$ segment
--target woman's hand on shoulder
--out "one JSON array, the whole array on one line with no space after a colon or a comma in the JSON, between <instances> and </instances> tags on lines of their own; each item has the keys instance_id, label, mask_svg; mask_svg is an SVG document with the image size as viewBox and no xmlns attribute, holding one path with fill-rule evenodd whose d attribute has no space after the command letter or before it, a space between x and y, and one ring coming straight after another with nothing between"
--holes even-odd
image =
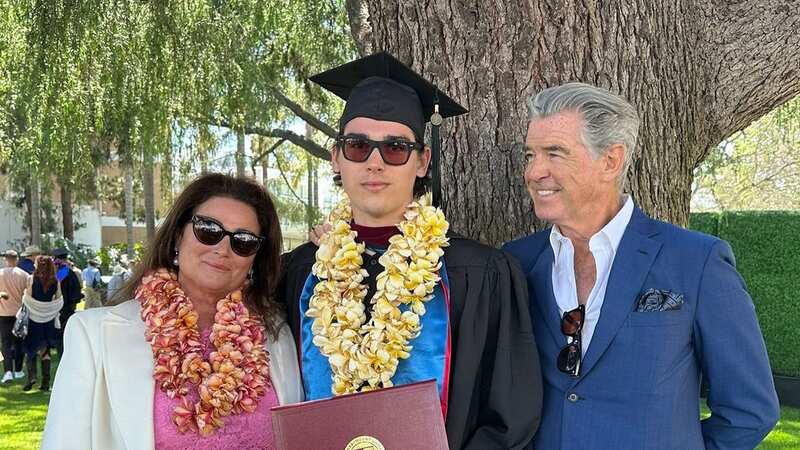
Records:
<instances>
[{"instance_id":1,"label":"woman's hand on shoulder","mask_svg":"<svg viewBox=\"0 0 800 450\"><path fill-rule=\"evenodd\" d=\"M332 229L332 225L326 222L325 223L319 224L315 226L309 231L308 236L308 240L315 245L318 246L321 238L324 234Z\"/></svg>"}]
</instances>

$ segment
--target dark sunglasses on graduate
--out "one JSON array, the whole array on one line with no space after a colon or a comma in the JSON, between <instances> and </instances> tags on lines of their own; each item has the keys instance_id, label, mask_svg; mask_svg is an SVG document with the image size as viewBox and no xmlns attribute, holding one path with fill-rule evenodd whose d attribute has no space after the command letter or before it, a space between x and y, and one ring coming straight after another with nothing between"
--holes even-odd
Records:
<instances>
[{"instance_id":1,"label":"dark sunglasses on graduate","mask_svg":"<svg viewBox=\"0 0 800 450\"><path fill-rule=\"evenodd\" d=\"M579 376L582 355L581 332L585 317L585 305L581 304L576 308L564 313L561 322L561 330L564 335L570 338L569 343L560 350L557 359L557 366L560 371L574 377Z\"/></svg>"},{"instance_id":2,"label":"dark sunglasses on graduate","mask_svg":"<svg viewBox=\"0 0 800 450\"><path fill-rule=\"evenodd\" d=\"M192 216L193 231L194 235L199 242L206 245L215 245L221 241L225 236L229 236L231 249L239 256L246 257L253 255L257 252L264 238L247 231L239 231L231 232L225 229L220 222L212 218L198 215Z\"/></svg>"},{"instance_id":3,"label":"dark sunglasses on graduate","mask_svg":"<svg viewBox=\"0 0 800 450\"><path fill-rule=\"evenodd\" d=\"M384 162L389 165L401 166L407 163L413 150L420 150L424 148L424 145L416 142L407 141L402 139L390 139L382 141L374 141L363 137L346 135L337 137L336 142L337 147L341 150L346 159L353 162L365 162L370 156L375 148L377 148Z\"/></svg>"}]
</instances>

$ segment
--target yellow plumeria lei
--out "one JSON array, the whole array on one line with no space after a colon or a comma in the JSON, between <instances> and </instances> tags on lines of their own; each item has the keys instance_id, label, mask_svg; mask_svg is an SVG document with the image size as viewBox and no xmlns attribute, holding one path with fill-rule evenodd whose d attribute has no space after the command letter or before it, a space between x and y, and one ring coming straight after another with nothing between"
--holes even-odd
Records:
<instances>
[{"instance_id":1,"label":"yellow plumeria lei","mask_svg":"<svg viewBox=\"0 0 800 450\"><path fill-rule=\"evenodd\" d=\"M390 387L400 359L408 358L413 347L408 343L417 337L421 330L420 317L426 313L424 303L433 298L432 293L439 278L440 260L448 243L446 235L449 225L440 209L431 206L431 195L426 194L410 204L404 214L405 220L397 226L402 233L390 237L389 247L379 260L384 269L377 277L377 290L371 301L372 309L371 319L367 324L364 304L367 288L362 282L368 274L361 266L365 245L355 241L356 233L349 228L352 215L347 194L331 213L328 220L333 228L321 237L312 273L321 280L315 287L306 316L314 319L312 325L313 342L328 359L333 375L332 393L338 395ZM400 305L407 305L406 311L401 311Z\"/></svg>"}]
</instances>

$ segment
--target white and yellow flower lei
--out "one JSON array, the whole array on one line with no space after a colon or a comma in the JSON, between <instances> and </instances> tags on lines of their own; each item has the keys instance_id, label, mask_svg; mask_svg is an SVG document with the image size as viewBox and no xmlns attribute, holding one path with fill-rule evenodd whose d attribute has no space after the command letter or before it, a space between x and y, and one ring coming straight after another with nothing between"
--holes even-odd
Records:
<instances>
[{"instance_id":1,"label":"white and yellow flower lei","mask_svg":"<svg viewBox=\"0 0 800 450\"><path fill-rule=\"evenodd\" d=\"M333 375L332 393L338 395L390 387L400 359L408 358L413 347L408 343L417 337L421 330L420 318L426 313L424 303L433 298L432 292L439 280L440 260L448 243L446 235L449 225L440 209L431 206L431 195L426 194L410 204L404 214L405 220L397 226L402 233L389 238L389 247L379 260L384 269L377 277L377 290L371 301L372 309L371 319L367 324L364 304L367 288L362 282L368 274L361 266L365 245L355 242L356 234L349 226L353 215L346 195L330 214L328 220L333 228L321 237L312 273L321 280L315 287L306 315L314 319L312 325L313 342L328 359ZM407 305L407 310L401 312L400 305Z\"/></svg>"}]
</instances>

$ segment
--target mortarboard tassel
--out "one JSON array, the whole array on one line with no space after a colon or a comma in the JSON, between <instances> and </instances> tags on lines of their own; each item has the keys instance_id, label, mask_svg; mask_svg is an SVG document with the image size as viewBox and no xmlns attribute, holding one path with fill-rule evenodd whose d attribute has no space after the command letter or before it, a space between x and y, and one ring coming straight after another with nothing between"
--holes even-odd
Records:
<instances>
[{"instance_id":1,"label":"mortarboard tassel","mask_svg":"<svg viewBox=\"0 0 800 450\"><path fill-rule=\"evenodd\" d=\"M432 126L431 131L432 163L432 198L433 206L445 208L442 205L441 180L440 155L441 147L439 128L443 120L439 113L438 94L436 97L434 107L434 112L431 116L430 121Z\"/></svg>"}]
</instances>

